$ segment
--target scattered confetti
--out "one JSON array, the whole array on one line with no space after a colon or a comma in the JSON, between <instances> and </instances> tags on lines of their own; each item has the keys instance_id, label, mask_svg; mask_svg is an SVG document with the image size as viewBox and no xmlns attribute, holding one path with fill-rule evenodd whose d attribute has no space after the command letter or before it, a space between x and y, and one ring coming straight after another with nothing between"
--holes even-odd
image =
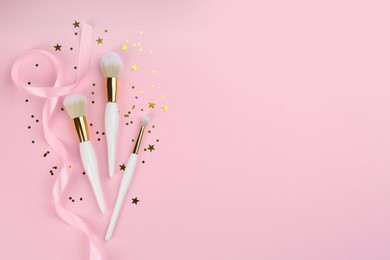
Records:
<instances>
[{"instance_id":1,"label":"scattered confetti","mask_svg":"<svg viewBox=\"0 0 390 260\"><path fill-rule=\"evenodd\" d=\"M124 45L121 46L121 50L123 51L127 51L128 47L125 43Z\"/></svg>"},{"instance_id":2,"label":"scattered confetti","mask_svg":"<svg viewBox=\"0 0 390 260\"><path fill-rule=\"evenodd\" d=\"M144 31L139 31L139 35L140 33L142 36L143 32Z\"/></svg>"},{"instance_id":3,"label":"scattered confetti","mask_svg":"<svg viewBox=\"0 0 390 260\"><path fill-rule=\"evenodd\" d=\"M153 110L156 104L153 102L149 102L148 105L149 103L149 108L153 108Z\"/></svg>"},{"instance_id":4,"label":"scattered confetti","mask_svg":"<svg viewBox=\"0 0 390 260\"><path fill-rule=\"evenodd\" d=\"M153 52L153 50L149 50L149 53L152 54Z\"/></svg>"},{"instance_id":5,"label":"scattered confetti","mask_svg":"<svg viewBox=\"0 0 390 260\"><path fill-rule=\"evenodd\" d=\"M132 204L133 204L137 205L140 200L136 197L134 198L132 198Z\"/></svg>"},{"instance_id":6,"label":"scattered confetti","mask_svg":"<svg viewBox=\"0 0 390 260\"><path fill-rule=\"evenodd\" d=\"M162 108L163 111L168 111L168 106L167 105L163 105Z\"/></svg>"},{"instance_id":7,"label":"scattered confetti","mask_svg":"<svg viewBox=\"0 0 390 260\"><path fill-rule=\"evenodd\" d=\"M149 144L148 148L145 148L151 152L154 150L155 150L154 145L151 145Z\"/></svg>"},{"instance_id":8,"label":"scattered confetti","mask_svg":"<svg viewBox=\"0 0 390 260\"><path fill-rule=\"evenodd\" d=\"M163 94L162 93L161 98L165 98L165 95Z\"/></svg>"},{"instance_id":9,"label":"scattered confetti","mask_svg":"<svg viewBox=\"0 0 390 260\"><path fill-rule=\"evenodd\" d=\"M53 46L55 49L55 51L61 51L61 47L63 47L57 43L55 46Z\"/></svg>"},{"instance_id":10,"label":"scattered confetti","mask_svg":"<svg viewBox=\"0 0 390 260\"><path fill-rule=\"evenodd\" d=\"M131 66L132 70L133 71L137 71L138 67L135 63L134 65Z\"/></svg>"},{"instance_id":11,"label":"scattered confetti","mask_svg":"<svg viewBox=\"0 0 390 260\"><path fill-rule=\"evenodd\" d=\"M152 70L152 74L156 74L156 70Z\"/></svg>"},{"instance_id":12,"label":"scattered confetti","mask_svg":"<svg viewBox=\"0 0 390 260\"><path fill-rule=\"evenodd\" d=\"M125 171L126 167L125 164L121 164L120 166L119 164L120 170Z\"/></svg>"},{"instance_id":13,"label":"scattered confetti","mask_svg":"<svg viewBox=\"0 0 390 260\"><path fill-rule=\"evenodd\" d=\"M79 22L75 20L73 24L74 28L80 27L80 22Z\"/></svg>"},{"instance_id":14,"label":"scattered confetti","mask_svg":"<svg viewBox=\"0 0 390 260\"><path fill-rule=\"evenodd\" d=\"M96 39L97 43L98 44L103 44L103 39L100 37L98 37L97 41Z\"/></svg>"}]
</instances>

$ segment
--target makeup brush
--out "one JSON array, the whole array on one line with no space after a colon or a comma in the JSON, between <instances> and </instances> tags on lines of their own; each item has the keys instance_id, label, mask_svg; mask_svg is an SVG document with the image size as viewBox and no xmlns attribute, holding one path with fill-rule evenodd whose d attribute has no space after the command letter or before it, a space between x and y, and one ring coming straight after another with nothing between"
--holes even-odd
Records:
<instances>
[{"instance_id":1,"label":"makeup brush","mask_svg":"<svg viewBox=\"0 0 390 260\"><path fill-rule=\"evenodd\" d=\"M150 119L147 115L142 118L140 130L132 154L131 154L126 166L125 171L123 174L121 183L119 191L114 209L111 218L108 228L106 233L105 240L110 240L118 218L121 208L124 199L131 182L137 161L137 157L141 142L143 134L147 125Z\"/></svg>"},{"instance_id":2,"label":"makeup brush","mask_svg":"<svg viewBox=\"0 0 390 260\"><path fill-rule=\"evenodd\" d=\"M122 68L122 63L119 55L114 52L109 52L102 56L101 61L101 67L103 75L106 79L105 83L106 89L107 102L105 112L105 127L107 144L108 154L108 160L109 176L111 177L114 175L115 163L116 143L118 131L118 111L117 98L119 78L118 78Z\"/></svg>"},{"instance_id":3,"label":"makeup brush","mask_svg":"<svg viewBox=\"0 0 390 260\"><path fill-rule=\"evenodd\" d=\"M95 152L91 143L89 140L88 124L85 116L85 112L86 98L81 95L72 95L65 98L63 103L69 115L73 120L75 130L77 134L80 144L80 151L82 162L86 172L91 184L100 209L103 214L105 211L105 204L103 194L100 183L98 171L98 166L96 157Z\"/></svg>"}]
</instances>

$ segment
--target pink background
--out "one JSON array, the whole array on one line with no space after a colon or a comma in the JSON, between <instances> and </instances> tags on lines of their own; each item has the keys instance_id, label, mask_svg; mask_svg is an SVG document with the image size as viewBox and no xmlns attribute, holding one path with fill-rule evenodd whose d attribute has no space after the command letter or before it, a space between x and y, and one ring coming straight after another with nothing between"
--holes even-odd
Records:
<instances>
[{"instance_id":1,"label":"pink background","mask_svg":"<svg viewBox=\"0 0 390 260\"><path fill-rule=\"evenodd\" d=\"M349 259L390 259L390 47L388 1L307 1L246 1L90 1L5 1L0 1L1 63L0 112L1 118L0 183L1 227L0 259L88 259L88 242L82 234L57 217L50 192L56 177L49 174L51 167L62 163L52 150L48 157L42 157L48 148L43 138L42 125L30 118L31 113L39 118L44 100L32 97L13 87L9 72L13 62L23 51L38 48L53 52L61 63L70 83L74 75L73 66L77 59L77 37L71 24L76 20L95 26L94 37L104 37L104 45L94 43L90 68L83 93L96 103L87 107L88 119L94 123L91 136L99 158L101 178L109 211L104 215L100 214L78 156L77 145L70 121L59 107L52 124L71 152L71 181L64 195L63 205L88 221L102 249L103 259L115 260L188 259L265 259L276 260ZM108 50L117 50L126 65L121 84L121 109L126 112L134 102L145 103L154 98L160 107L164 101L169 107L169 112L159 112L154 121L156 127L145 139L143 145L155 143L157 149L151 153L142 151L141 157L146 163L140 164L112 240L107 244L103 238L114 203L121 173L109 180L106 170L105 138L94 133L103 129L104 94L98 63L100 55ZM131 116L136 123L126 127L122 114L117 164L125 163L128 158L141 114L140 110ZM51 69L40 60L41 74L29 72L33 82L49 82ZM142 54L131 45L126 53L119 51L126 39L141 43L145 48ZM132 73L130 67L134 62L140 65L139 74ZM58 42L64 46L61 52L54 53L53 46ZM147 91L135 101L135 93L143 87ZM138 205L131 204L131 198L136 196L141 200ZM152 81L157 85L153 90L148 86ZM135 82L137 89L131 92L130 86ZM69 195L77 199L73 204L68 199ZM158 74L145 73L155 68ZM158 97L161 93L166 95L164 100ZM74 53L67 49L74 45ZM155 52L148 56L148 49Z\"/></svg>"}]
</instances>

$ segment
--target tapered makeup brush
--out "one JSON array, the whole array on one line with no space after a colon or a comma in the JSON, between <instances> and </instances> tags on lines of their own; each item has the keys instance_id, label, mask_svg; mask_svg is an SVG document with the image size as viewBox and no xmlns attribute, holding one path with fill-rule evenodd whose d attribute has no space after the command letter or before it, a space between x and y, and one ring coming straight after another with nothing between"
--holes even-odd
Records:
<instances>
[{"instance_id":1,"label":"tapered makeup brush","mask_svg":"<svg viewBox=\"0 0 390 260\"><path fill-rule=\"evenodd\" d=\"M111 218L108 228L106 233L105 240L110 240L116 224L121 208L122 204L131 182L136 165L138 152L139 150L144 131L150 119L147 115L142 118L140 130L132 154L131 154L126 166L125 171L123 174L121 183L116 202Z\"/></svg>"},{"instance_id":2,"label":"tapered makeup brush","mask_svg":"<svg viewBox=\"0 0 390 260\"><path fill-rule=\"evenodd\" d=\"M101 61L101 67L103 74L106 79L105 84L106 88L107 102L105 112L105 127L107 144L108 154L108 160L109 176L111 177L114 175L115 163L116 143L118 131L118 109L117 100L118 90L119 76L122 69L122 63L119 55L114 52L109 52L102 56Z\"/></svg>"},{"instance_id":3,"label":"tapered makeup brush","mask_svg":"<svg viewBox=\"0 0 390 260\"><path fill-rule=\"evenodd\" d=\"M72 95L65 98L63 103L71 119L73 119L74 127L80 142L80 151L82 162L86 172L91 184L100 209L103 214L105 211L105 204L103 194L100 183L98 171L98 166L96 157L94 149L89 139L88 125L85 114L85 110L86 100L84 96L80 95Z\"/></svg>"}]
</instances>

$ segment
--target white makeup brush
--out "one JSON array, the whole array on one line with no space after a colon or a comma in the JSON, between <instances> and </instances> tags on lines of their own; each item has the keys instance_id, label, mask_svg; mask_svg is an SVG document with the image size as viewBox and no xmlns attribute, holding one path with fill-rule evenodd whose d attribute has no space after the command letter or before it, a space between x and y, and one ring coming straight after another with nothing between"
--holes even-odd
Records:
<instances>
[{"instance_id":1,"label":"white makeup brush","mask_svg":"<svg viewBox=\"0 0 390 260\"><path fill-rule=\"evenodd\" d=\"M106 79L106 89L107 101L105 113L105 127L107 143L108 154L108 158L109 176L111 177L114 175L115 163L116 143L118 131L118 111L117 98L119 78L118 78L122 68L122 63L119 55L114 52L109 52L102 56L101 61L101 67L103 74Z\"/></svg>"},{"instance_id":2,"label":"white makeup brush","mask_svg":"<svg viewBox=\"0 0 390 260\"><path fill-rule=\"evenodd\" d=\"M98 171L98 166L96 156L92 145L89 139L88 125L86 120L85 113L85 108L86 100L84 96L80 95L73 95L65 98L63 103L69 115L73 120L74 126L80 142L80 151L81 157L84 167L89 179L96 197L99 207L102 213L106 212L105 211L105 204L103 194L100 183Z\"/></svg>"},{"instance_id":3,"label":"white makeup brush","mask_svg":"<svg viewBox=\"0 0 390 260\"><path fill-rule=\"evenodd\" d=\"M148 116L143 116L141 123L141 127L133 151L127 163L125 171L123 175L119 191L114 209L111 218L108 228L106 233L105 240L110 240L118 218L121 208L122 204L131 182L136 164L137 160L137 156L140 146L143 134L146 127L150 119Z\"/></svg>"}]
</instances>

